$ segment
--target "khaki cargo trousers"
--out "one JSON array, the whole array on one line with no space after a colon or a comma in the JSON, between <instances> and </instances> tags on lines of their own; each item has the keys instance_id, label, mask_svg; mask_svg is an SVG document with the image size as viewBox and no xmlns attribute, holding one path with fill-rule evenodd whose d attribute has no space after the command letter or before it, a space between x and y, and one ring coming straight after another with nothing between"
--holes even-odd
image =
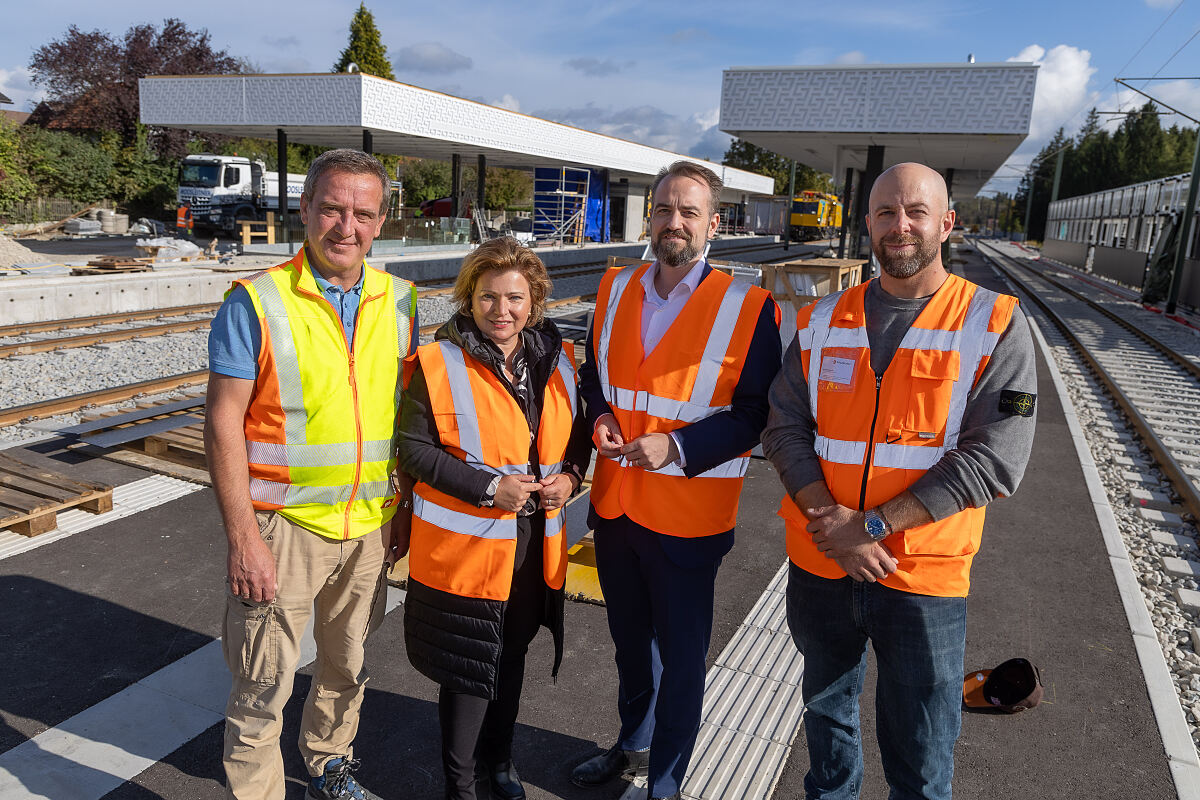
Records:
<instances>
[{"instance_id":1,"label":"khaki cargo trousers","mask_svg":"<svg viewBox=\"0 0 1200 800\"><path fill-rule=\"evenodd\" d=\"M367 676L364 666L364 643L369 633L379 626L385 609L386 587L384 564L386 531L381 530L347 541L330 540L293 524L277 513L257 513L261 535L275 558L279 590L274 602L259 605L229 595L223 630L223 649L233 680L226 715L223 761L227 780L227 798L239 800L282 800L286 791L280 743L283 710L292 693L294 674L300 659L301 638L312 613L317 652L312 683L302 714L299 747L310 776L320 775L327 760L340 756L351 757Z\"/></svg>"}]
</instances>

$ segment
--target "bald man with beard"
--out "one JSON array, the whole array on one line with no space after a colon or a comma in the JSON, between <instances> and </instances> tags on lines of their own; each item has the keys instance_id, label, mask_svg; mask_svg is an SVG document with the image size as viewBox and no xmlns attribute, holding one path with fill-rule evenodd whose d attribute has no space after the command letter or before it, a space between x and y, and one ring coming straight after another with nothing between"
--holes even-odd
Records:
<instances>
[{"instance_id":1,"label":"bald man with beard","mask_svg":"<svg viewBox=\"0 0 1200 800\"><path fill-rule=\"evenodd\" d=\"M1035 363L1029 327L1015 300L949 274L940 252L955 223L943 178L927 166L905 162L884 172L871 189L867 222L872 249L882 268L878 279L826 297L798 312L796 337L770 390L770 417L761 442L788 492L780 512L786 523L789 572L787 607L790 631L805 660L802 690L810 768L804 780L807 798L857 798L864 766L859 727L859 702L869 641L879 662L876 731L891 799L950 799L954 744L959 734L970 564L981 540L985 504L1015 492L1026 467L1034 435Z\"/></svg>"}]
</instances>

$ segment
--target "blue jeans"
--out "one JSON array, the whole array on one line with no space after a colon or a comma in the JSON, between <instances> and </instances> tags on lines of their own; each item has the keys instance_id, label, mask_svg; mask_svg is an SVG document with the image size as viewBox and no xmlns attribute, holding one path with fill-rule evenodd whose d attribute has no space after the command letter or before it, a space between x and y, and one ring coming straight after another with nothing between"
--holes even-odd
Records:
<instances>
[{"instance_id":1,"label":"blue jeans","mask_svg":"<svg viewBox=\"0 0 1200 800\"><path fill-rule=\"evenodd\" d=\"M954 746L961 728L961 699L966 631L966 599L926 596L890 589L878 583L856 582L848 576L834 581L813 575L791 563L787 593L788 622L794 641L804 657L802 689L806 705L804 720L810 759L804 787L809 800L852 800L858 797L864 775L858 704L866 668L866 645L869 639L877 656L879 674L876 691L876 731L890 800L950 800Z\"/></svg>"}]
</instances>

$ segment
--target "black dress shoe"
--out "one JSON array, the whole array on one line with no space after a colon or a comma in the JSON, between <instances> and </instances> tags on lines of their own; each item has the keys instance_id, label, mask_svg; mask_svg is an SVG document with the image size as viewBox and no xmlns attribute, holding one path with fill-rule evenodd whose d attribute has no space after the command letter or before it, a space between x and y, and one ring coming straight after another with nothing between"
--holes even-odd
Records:
<instances>
[{"instance_id":1,"label":"black dress shoe","mask_svg":"<svg viewBox=\"0 0 1200 800\"><path fill-rule=\"evenodd\" d=\"M525 800L526 794L514 765L511 760L492 765L489 770L490 787L493 796L502 800Z\"/></svg>"},{"instance_id":2,"label":"black dress shoe","mask_svg":"<svg viewBox=\"0 0 1200 800\"><path fill-rule=\"evenodd\" d=\"M580 787L593 787L602 785L619 776L646 776L648 772L649 750L641 751L627 751L615 746L607 751L584 761L572 769L571 782Z\"/></svg>"}]
</instances>

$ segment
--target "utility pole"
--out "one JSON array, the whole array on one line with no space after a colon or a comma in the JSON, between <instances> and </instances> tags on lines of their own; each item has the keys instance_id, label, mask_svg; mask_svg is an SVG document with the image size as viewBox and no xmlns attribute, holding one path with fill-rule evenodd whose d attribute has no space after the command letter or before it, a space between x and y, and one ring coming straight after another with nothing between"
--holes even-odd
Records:
<instances>
[{"instance_id":1,"label":"utility pole","mask_svg":"<svg viewBox=\"0 0 1200 800\"><path fill-rule=\"evenodd\" d=\"M1178 234L1176 238L1176 248L1166 309L1166 313L1171 314L1175 313L1183 275L1184 262L1188 245L1191 240L1192 225L1196 207L1198 186L1200 182L1200 136L1198 136L1189 185L1189 189L1183 215L1180 221Z\"/></svg>"},{"instance_id":2,"label":"utility pole","mask_svg":"<svg viewBox=\"0 0 1200 800\"><path fill-rule=\"evenodd\" d=\"M789 250L790 243L792 236L792 226L791 222L795 191L796 161L792 159L791 164L786 207L785 239L783 248L785 252Z\"/></svg>"},{"instance_id":3,"label":"utility pole","mask_svg":"<svg viewBox=\"0 0 1200 800\"><path fill-rule=\"evenodd\" d=\"M1028 239L1028 233L1030 226L1030 221L1032 205L1032 200L1036 178L1036 174L1037 168L1041 165L1035 161L1030 163L1029 181L1027 191L1027 201L1024 220L1025 224L1026 239ZM1061 165L1062 152L1060 150L1059 159L1059 164ZM1057 181L1054 188L1057 193Z\"/></svg>"}]
</instances>

